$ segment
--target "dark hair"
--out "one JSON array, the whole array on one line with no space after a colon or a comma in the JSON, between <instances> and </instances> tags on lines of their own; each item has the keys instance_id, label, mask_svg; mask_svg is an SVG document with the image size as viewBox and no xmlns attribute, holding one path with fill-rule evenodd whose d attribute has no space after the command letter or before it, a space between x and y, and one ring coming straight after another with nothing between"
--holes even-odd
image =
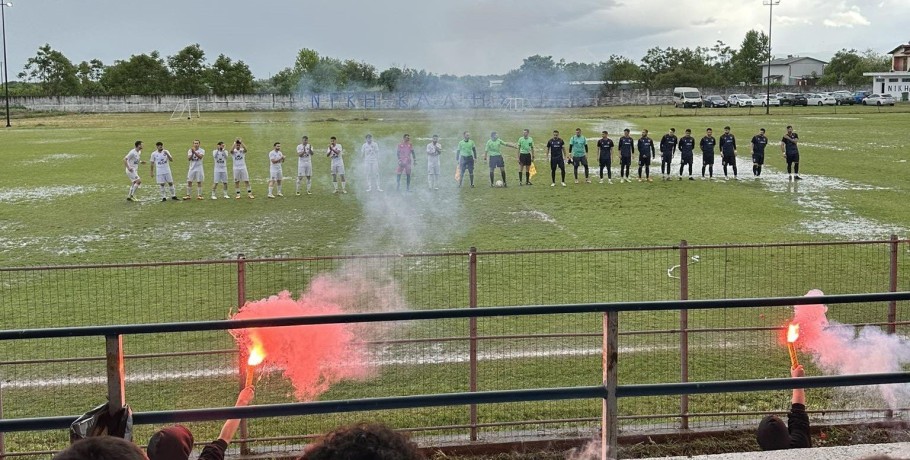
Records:
<instances>
[{"instance_id":1,"label":"dark hair","mask_svg":"<svg viewBox=\"0 0 910 460\"><path fill-rule=\"evenodd\" d=\"M158 146L163 146L163 143L159 141L158 143L157 141L155 145Z\"/></svg>"},{"instance_id":2,"label":"dark hair","mask_svg":"<svg viewBox=\"0 0 910 460\"><path fill-rule=\"evenodd\" d=\"M691 129L688 128L686 129L685 130L686 133L691 133Z\"/></svg>"},{"instance_id":3,"label":"dark hair","mask_svg":"<svg viewBox=\"0 0 910 460\"><path fill-rule=\"evenodd\" d=\"M153 435L150 439L147 446L147 454L150 460L187 460L193 448L194 438L190 430L181 425L175 425L160 430Z\"/></svg>"},{"instance_id":4,"label":"dark hair","mask_svg":"<svg viewBox=\"0 0 910 460\"><path fill-rule=\"evenodd\" d=\"M559 134L559 131L558 130L554 130L553 133L555 134Z\"/></svg>"},{"instance_id":5,"label":"dark hair","mask_svg":"<svg viewBox=\"0 0 910 460\"><path fill-rule=\"evenodd\" d=\"M138 446L121 438L109 436L99 436L86 438L78 441L73 444L53 457L54 460L147 460L146 456Z\"/></svg>"},{"instance_id":6,"label":"dark hair","mask_svg":"<svg viewBox=\"0 0 910 460\"><path fill-rule=\"evenodd\" d=\"M303 137L302 135L302 139L307 139L308 141L308 136L304 135Z\"/></svg>"},{"instance_id":7,"label":"dark hair","mask_svg":"<svg viewBox=\"0 0 910 460\"><path fill-rule=\"evenodd\" d=\"M281 143L279 142L275 142L273 145L273 147L277 146Z\"/></svg>"},{"instance_id":8,"label":"dark hair","mask_svg":"<svg viewBox=\"0 0 910 460\"><path fill-rule=\"evenodd\" d=\"M331 135L330 140L336 140L338 139L334 136L332 136Z\"/></svg>"},{"instance_id":9,"label":"dark hair","mask_svg":"<svg viewBox=\"0 0 910 460\"><path fill-rule=\"evenodd\" d=\"M766 451L786 449L790 447L791 441L788 428L779 417L772 415L768 415L762 419L756 432L756 438L758 443L762 450Z\"/></svg>"},{"instance_id":10,"label":"dark hair","mask_svg":"<svg viewBox=\"0 0 910 460\"><path fill-rule=\"evenodd\" d=\"M411 442L407 436L392 430L385 425L373 423L361 423L353 425L341 427L325 435L316 442L308 447L299 460L326 460L359 459L384 460L421 460L425 458L415 443Z\"/></svg>"},{"instance_id":11,"label":"dark hair","mask_svg":"<svg viewBox=\"0 0 910 460\"><path fill-rule=\"evenodd\" d=\"M792 129L792 125L787 125L786 129L787 128L788 129Z\"/></svg>"},{"instance_id":12,"label":"dark hair","mask_svg":"<svg viewBox=\"0 0 910 460\"><path fill-rule=\"evenodd\" d=\"M219 141L216 145L222 145L223 147L224 143L223 141Z\"/></svg>"},{"instance_id":13,"label":"dark hair","mask_svg":"<svg viewBox=\"0 0 910 460\"><path fill-rule=\"evenodd\" d=\"M603 132L602 130L602 134L608 134L608 131L604 130Z\"/></svg>"},{"instance_id":14,"label":"dark hair","mask_svg":"<svg viewBox=\"0 0 910 460\"><path fill-rule=\"evenodd\" d=\"M630 132L630 129L627 128L622 131L624 132Z\"/></svg>"},{"instance_id":15,"label":"dark hair","mask_svg":"<svg viewBox=\"0 0 910 460\"><path fill-rule=\"evenodd\" d=\"M725 130L729 130L732 128L729 126L725 126L724 128Z\"/></svg>"},{"instance_id":16,"label":"dark hair","mask_svg":"<svg viewBox=\"0 0 910 460\"><path fill-rule=\"evenodd\" d=\"M136 142L135 140L134 147L139 147L143 142L141 140L137 140Z\"/></svg>"},{"instance_id":17,"label":"dark hair","mask_svg":"<svg viewBox=\"0 0 910 460\"><path fill-rule=\"evenodd\" d=\"M674 132L674 133L676 132L675 128L670 128L670 132Z\"/></svg>"},{"instance_id":18,"label":"dark hair","mask_svg":"<svg viewBox=\"0 0 910 460\"><path fill-rule=\"evenodd\" d=\"M762 132L765 132L766 131L765 128L760 128L761 133Z\"/></svg>"},{"instance_id":19,"label":"dark hair","mask_svg":"<svg viewBox=\"0 0 910 460\"><path fill-rule=\"evenodd\" d=\"M712 131L713 133L713 129L709 127L705 129L707 130L705 131Z\"/></svg>"}]
</instances>

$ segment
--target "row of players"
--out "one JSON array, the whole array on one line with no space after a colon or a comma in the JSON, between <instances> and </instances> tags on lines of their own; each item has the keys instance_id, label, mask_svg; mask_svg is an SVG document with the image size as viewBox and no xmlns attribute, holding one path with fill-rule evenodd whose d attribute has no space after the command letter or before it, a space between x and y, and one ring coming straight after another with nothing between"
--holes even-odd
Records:
<instances>
[{"instance_id":1,"label":"row of players","mask_svg":"<svg viewBox=\"0 0 910 460\"><path fill-rule=\"evenodd\" d=\"M620 182L629 182L632 157L637 148L639 155L638 180L651 182L650 165L658 150L646 129L636 141L631 137L629 129L625 129L622 136L615 143L604 130L597 143L601 184L606 170L608 183L612 184L612 150L617 146L620 154ZM494 131L484 146L483 160L489 163L490 185L507 186L505 163L502 153L503 146L518 149L519 185L534 185L529 181L534 171L535 144L526 128L515 144L504 142ZM546 145L547 157L551 167L551 186L556 186L556 170L561 171L561 185L565 186L566 163L574 166L575 183L579 182L578 168L583 167L585 183L591 182L587 157L589 150L588 141L578 128L567 144L555 130ZM223 196L228 199L227 158L232 157L236 199L241 197L240 182L245 182L248 197L254 199L245 160L247 149L242 140L238 138L229 152L221 141L212 154L215 164L211 199L217 199L218 183L223 184ZM728 125L719 139L714 139L712 129L708 128L698 144L702 154L702 179L713 179L715 149L719 143L725 179L729 179L728 166L732 167L733 178L738 180L736 140ZM671 179L671 163L677 151L681 154L678 179L682 181L684 169L688 166L689 180L693 180L692 167L696 142L688 128L680 139L672 128L660 139L661 173L664 180ZM169 192L173 200L178 200L170 168L173 157L159 141L151 157L151 171L160 189L162 201L166 201ZM470 178L470 186L474 188L474 164L478 157L477 147L467 131L456 147L456 178L460 188L466 175ZM203 162L205 151L197 139L186 153L189 164L185 200L191 199L193 181L197 186L197 199L203 199ZM306 193L311 194L314 149L307 136L303 136L301 144L297 145L298 165L296 194L300 196L302 181L306 179ZM367 191L372 191L373 185L381 192L379 173L380 148L369 133L360 151L367 170ZM401 188L401 176L406 175L406 190L410 190L412 167L418 161L409 135L405 134L397 149L397 189ZM343 158L344 150L333 135L325 152L331 163L334 193L343 193L347 193ZM268 197L282 196L283 164L286 159L277 141L268 155L270 163ZM799 180L798 135L788 126L780 144L791 180ZM123 159L130 186L127 201L133 201L141 180L138 174L143 143L136 140L135 147ZM438 191L442 148L437 134L426 147L429 187ZM768 138L763 127L751 140L750 147L753 163L753 176L761 175ZM496 168L500 169L501 181L494 182Z\"/></svg>"}]
</instances>

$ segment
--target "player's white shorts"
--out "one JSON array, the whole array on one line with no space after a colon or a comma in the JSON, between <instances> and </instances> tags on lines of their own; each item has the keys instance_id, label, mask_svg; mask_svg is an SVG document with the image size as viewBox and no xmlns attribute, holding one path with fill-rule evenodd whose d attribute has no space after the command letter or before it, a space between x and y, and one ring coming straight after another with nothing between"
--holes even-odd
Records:
<instances>
[{"instance_id":1,"label":"player's white shorts","mask_svg":"<svg viewBox=\"0 0 910 460\"><path fill-rule=\"evenodd\" d=\"M336 175L344 175L345 173L345 168L343 162L337 162L337 163L333 161L331 165L331 174Z\"/></svg>"},{"instance_id":2,"label":"player's white shorts","mask_svg":"<svg viewBox=\"0 0 910 460\"><path fill-rule=\"evenodd\" d=\"M201 168L193 168L188 171L187 177L187 181L200 182L204 181L204 170Z\"/></svg>"},{"instance_id":3,"label":"player's white shorts","mask_svg":"<svg viewBox=\"0 0 910 460\"><path fill-rule=\"evenodd\" d=\"M312 161L298 164L298 177L312 177Z\"/></svg>"},{"instance_id":4,"label":"player's white shorts","mask_svg":"<svg viewBox=\"0 0 910 460\"><path fill-rule=\"evenodd\" d=\"M214 183L227 183L228 181L228 174L226 170L222 170L224 171L215 171L214 174Z\"/></svg>"},{"instance_id":5,"label":"player's white shorts","mask_svg":"<svg viewBox=\"0 0 910 460\"><path fill-rule=\"evenodd\" d=\"M158 174L156 175L156 179L158 184L163 184L167 183L169 184L174 182L171 173L166 173L162 174Z\"/></svg>"},{"instance_id":6,"label":"player's white shorts","mask_svg":"<svg viewBox=\"0 0 910 460\"><path fill-rule=\"evenodd\" d=\"M238 169L234 168L233 171L234 182L245 181L249 181L249 176L247 168Z\"/></svg>"},{"instance_id":7,"label":"player's white shorts","mask_svg":"<svg viewBox=\"0 0 910 460\"><path fill-rule=\"evenodd\" d=\"M440 175L440 160L439 156L429 156L427 163L427 171L429 175Z\"/></svg>"},{"instance_id":8,"label":"player's white shorts","mask_svg":"<svg viewBox=\"0 0 910 460\"><path fill-rule=\"evenodd\" d=\"M125 172L128 178L131 182L134 181L141 179L134 168L131 172L130 170L125 168Z\"/></svg>"},{"instance_id":9,"label":"player's white shorts","mask_svg":"<svg viewBox=\"0 0 910 460\"><path fill-rule=\"evenodd\" d=\"M276 167L274 166L270 166L270 180L282 180L283 178L283 170L280 166Z\"/></svg>"}]
</instances>

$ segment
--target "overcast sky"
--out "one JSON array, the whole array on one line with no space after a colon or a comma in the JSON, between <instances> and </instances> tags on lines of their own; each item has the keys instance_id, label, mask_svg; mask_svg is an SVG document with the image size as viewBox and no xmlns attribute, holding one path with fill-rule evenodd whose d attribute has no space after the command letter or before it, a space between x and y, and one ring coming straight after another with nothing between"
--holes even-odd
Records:
<instances>
[{"instance_id":1,"label":"overcast sky","mask_svg":"<svg viewBox=\"0 0 910 460\"><path fill-rule=\"evenodd\" d=\"M292 64L299 48L312 48L325 56L366 61L381 70L393 65L414 67L437 73L466 74L500 74L520 65L523 58L537 53L568 61L597 62L619 53L637 61L652 46L696 47L713 45L719 39L736 49L748 29L767 30L769 9L759 0L356 0L267 0L251 1L229 0L2 0L15 3L5 10L10 78L14 79L39 46L48 43L76 63L98 57L107 65L135 54L158 50L167 57L190 43L200 43L211 63L220 52L247 63L257 78L265 78ZM774 9L772 45L775 56L793 54L827 59L841 48L873 49L883 53L910 40L910 0L783 0Z\"/></svg>"}]
</instances>

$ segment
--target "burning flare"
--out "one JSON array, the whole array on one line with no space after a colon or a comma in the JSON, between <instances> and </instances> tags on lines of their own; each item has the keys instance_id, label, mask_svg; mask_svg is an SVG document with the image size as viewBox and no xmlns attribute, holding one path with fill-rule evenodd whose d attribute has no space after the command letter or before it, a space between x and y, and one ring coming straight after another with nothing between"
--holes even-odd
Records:
<instances>
[{"instance_id":1,"label":"burning flare","mask_svg":"<svg viewBox=\"0 0 910 460\"><path fill-rule=\"evenodd\" d=\"M789 325L788 329L787 338L787 344L790 357L791 361L791 367L794 369L798 367L799 363L798 358L794 344L799 336L799 325L794 323Z\"/></svg>"},{"instance_id":2,"label":"burning flare","mask_svg":"<svg viewBox=\"0 0 910 460\"><path fill-rule=\"evenodd\" d=\"M253 385L255 373L255 367L262 363L265 357L265 352L259 339L254 333L250 333L250 337L252 344L249 351L249 355L247 363L246 378L246 386L248 387Z\"/></svg>"}]
</instances>

